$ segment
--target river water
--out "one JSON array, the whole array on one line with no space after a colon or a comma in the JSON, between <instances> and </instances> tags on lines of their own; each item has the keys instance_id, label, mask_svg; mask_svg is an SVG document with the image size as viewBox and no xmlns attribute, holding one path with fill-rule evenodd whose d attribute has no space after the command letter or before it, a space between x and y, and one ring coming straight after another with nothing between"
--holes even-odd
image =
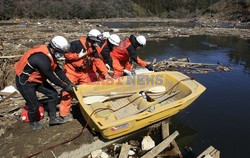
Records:
<instances>
[{"instance_id":1,"label":"river water","mask_svg":"<svg viewBox=\"0 0 250 158\"><path fill-rule=\"evenodd\" d=\"M180 132L179 143L185 145L190 146L195 153L200 153L211 145L221 151L221 156L227 158L244 157L250 157L250 148L249 144L250 140L250 48L250 41L240 39L233 37L192 36L188 38L172 38L164 41L156 42L157 41L148 42L146 47L138 51L141 57L151 62L155 57L158 61L172 57L179 57L177 58L188 57L192 62L215 63L220 63L232 67L232 71L228 72L217 72L206 74L189 74L188 76L193 77L207 88L205 92L193 103L173 117L183 125L179 126L173 124L174 128ZM187 131L183 126L187 126L192 129L192 132Z\"/></svg>"},{"instance_id":2,"label":"river water","mask_svg":"<svg viewBox=\"0 0 250 158\"><path fill-rule=\"evenodd\" d=\"M149 22L142 22L138 21L130 22L132 21L124 22L125 21L117 22L118 21L113 22L109 21L110 22L92 22L90 23L96 24L100 24L106 26L110 28L138 28L148 26L168 26L181 27L190 28L195 27L199 27L202 25L198 20L194 20L192 21L182 22L178 21L164 22L153 22L155 21ZM250 29L250 26L248 25L241 25L226 23L222 23L220 24L214 24L213 27L224 28L231 28L246 29Z\"/></svg>"}]
</instances>

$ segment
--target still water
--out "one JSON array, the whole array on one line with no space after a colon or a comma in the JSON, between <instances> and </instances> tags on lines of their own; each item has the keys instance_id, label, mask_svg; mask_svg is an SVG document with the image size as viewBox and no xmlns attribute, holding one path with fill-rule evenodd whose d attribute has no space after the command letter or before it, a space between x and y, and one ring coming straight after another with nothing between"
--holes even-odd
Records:
<instances>
[{"instance_id":1,"label":"still water","mask_svg":"<svg viewBox=\"0 0 250 158\"><path fill-rule=\"evenodd\" d=\"M187 28L200 27L202 24L197 20L192 20L194 21L182 22L178 21L164 22L143 22L137 21L117 22L118 21L112 22L89 22L95 24L100 24L106 26L110 28L137 28L149 26L159 27L160 26L166 26L183 27ZM222 24L217 24L216 27L221 28L231 28L246 29L250 29L250 26L248 25L241 25L226 23L220 23ZM0 24L1 26L1 22Z\"/></svg>"},{"instance_id":2,"label":"still water","mask_svg":"<svg viewBox=\"0 0 250 158\"><path fill-rule=\"evenodd\" d=\"M201 153L205 149L211 145L221 151L221 156L224 158L245 158L250 157L250 81L250 41L238 39L233 37L194 36L187 38L172 38L164 41L156 42L157 41L148 42L146 47L140 50L140 55L145 59L152 61L155 57L158 61L172 57L179 57L177 58L187 57L193 62L218 63L232 67L232 71L228 72L216 72L208 74L189 74L189 76L193 77L207 88L205 92L193 103L188 107L173 117L185 126L189 126L195 132L185 135L189 131L185 131L185 128L175 127L174 128L180 131L180 141L182 136L188 136L192 138L185 142L187 146L192 147L193 151L197 153Z\"/></svg>"}]
</instances>

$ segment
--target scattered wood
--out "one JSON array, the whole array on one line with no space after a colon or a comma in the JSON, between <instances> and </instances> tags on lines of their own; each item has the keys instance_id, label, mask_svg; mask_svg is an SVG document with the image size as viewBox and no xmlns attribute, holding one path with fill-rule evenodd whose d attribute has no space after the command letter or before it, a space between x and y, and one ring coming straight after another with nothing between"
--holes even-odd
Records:
<instances>
[{"instance_id":1,"label":"scattered wood","mask_svg":"<svg viewBox=\"0 0 250 158\"><path fill-rule=\"evenodd\" d=\"M162 133L162 138L165 139L169 136L170 132L169 134L169 123L165 121L162 121L161 125Z\"/></svg>"},{"instance_id":2,"label":"scattered wood","mask_svg":"<svg viewBox=\"0 0 250 158\"><path fill-rule=\"evenodd\" d=\"M0 103L1 103L13 97L19 93L16 91L12 93L7 96L1 100L0 99Z\"/></svg>"},{"instance_id":3,"label":"scattered wood","mask_svg":"<svg viewBox=\"0 0 250 158\"><path fill-rule=\"evenodd\" d=\"M190 35L181 35L180 33L179 37L190 37Z\"/></svg>"},{"instance_id":4,"label":"scattered wood","mask_svg":"<svg viewBox=\"0 0 250 158\"><path fill-rule=\"evenodd\" d=\"M190 65L196 65L209 66L214 66L218 64L201 63L187 62L173 61L167 61L168 64L177 64Z\"/></svg>"},{"instance_id":5,"label":"scattered wood","mask_svg":"<svg viewBox=\"0 0 250 158\"><path fill-rule=\"evenodd\" d=\"M53 157L53 158L57 158L53 151L51 149L51 153Z\"/></svg>"},{"instance_id":6,"label":"scattered wood","mask_svg":"<svg viewBox=\"0 0 250 158\"><path fill-rule=\"evenodd\" d=\"M173 57L171 57L171 58L157 62L154 62L154 69L156 72L163 71L181 71L181 72L190 74L191 73L205 74L207 73L219 71L226 71L224 72L230 71L230 68L226 66L224 66L218 63L216 64L204 63L200 63L190 62L190 59L188 58L180 58L180 59Z\"/></svg>"},{"instance_id":7,"label":"scattered wood","mask_svg":"<svg viewBox=\"0 0 250 158\"><path fill-rule=\"evenodd\" d=\"M130 147L130 145L126 144L122 144L121 152L120 153L119 158L127 158L129 153Z\"/></svg>"},{"instance_id":8,"label":"scattered wood","mask_svg":"<svg viewBox=\"0 0 250 158\"><path fill-rule=\"evenodd\" d=\"M210 157L208 156L215 158L220 158L220 151L219 151L212 146L209 147L198 156L197 158L199 158Z\"/></svg>"},{"instance_id":9,"label":"scattered wood","mask_svg":"<svg viewBox=\"0 0 250 158\"><path fill-rule=\"evenodd\" d=\"M0 96L7 96L13 93L5 92L0 92ZM17 93L17 94L12 97L22 97L21 94Z\"/></svg>"},{"instance_id":10,"label":"scattered wood","mask_svg":"<svg viewBox=\"0 0 250 158\"><path fill-rule=\"evenodd\" d=\"M209 147L198 156L197 158L201 158L206 155L212 152L215 148L212 146Z\"/></svg>"},{"instance_id":11,"label":"scattered wood","mask_svg":"<svg viewBox=\"0 0 250 158\"><path fill-rule=\"evenodd\" d=\"M175 132L159 144L154 148L144 155L143 154L142 158L152 158L156 156L161 152L169 145L170 145L171 142L179 135L178 131L175 131Z\"/></svg>"},{"instance_id":12,"label":"scattered wood","mask_svg":"<svg viewBox=\"0 0 250 158\"><path fill-rule=\"evenodd\" d=\"M11 56L0 56L0 59L7 59L18 58L22 56L23 55L13 55Z\"/></svg>"},{"instance_id":13,"label":"scattered wood","mask_svg":"<svg viewBox=\"0 0 250 158\"><path fill-rule=\"evenodd\" d=\"M155 57L151 64L153 64L153 65L157 63L157 61Z\"/></svg>"},{"instance_id":14,"label":"scattered wood","mask_svg":"<svg viewBox=\"0 0 250 158\"><path fill-rule=\"evenodd\" d=\"M18 106L16 107L15 107L7 111L7 113L12 113L20 109L22 107Z\"/></svg>"},{"instance_id":15,"label":"scattered wood","mask_svg":"<svg viewBox=\"0 0 250 158\"><path fill-rule=\"evenodd\" d=\"M220 151L217 150L214 155L211 155L215 158L220 158Z\"/></svg>"},{"instance_id":16,"label":"scattered wood","mask_svg":"<svg viewBox=\"0 0 250 158\"><path fill-rule=\"evenodd\" d=\"M91 157L94 158L99 157L101 155L102 151L103 150L99 149L91 152Z\"/></svg>"},{"instance_id":17,"label":"scattered wood","mask_svg":"<svg viewBox=\"0 0 250 158\"><path fill-rule=\"evenodd\" d=\"M3 43L1 37L0 39L0 50L3 50L4 48Z\"/></svg>"},{"instance_id":18,"label":"scattered wood","mask_svg":"<svg viewBox=\"0 0 250 158\"><path fill-rule=\"evenodd\" d=\"M168 153L170 154L167 153L168 156L174 156L172 155L177 156L180 158L181 158L183 157L181 152L175 140L173 140L170 144L172 148L171 150L172 151ZM161 128L162 126L162 138L164 139L168 137L169 135L169 123L166 121L162 121Z\"/></svg>"},{"instance_id":19,"label":"scattered wood","mask_svg":"<svg viewBox=\"0 0 250 158\"><path fill-rule=\"evenodd\" d=\"M169 125L168 120L156 124L153 126L157 125L157 128L162 128L162 133L163 141L156 146L151 148L144 151L142 146L142 144L140 149L140 144L139 142L134 140L130 140L126 142L123 144L116 144L118 143L113 144L112 150L109 146L109 148L100 149L93 152L91 152L91 156L94 157L102 157L102 154L105 158L108 157L114 157L118 158L129 157L140 157L144 158L161 157L170 157L181 158L190 156L194 157L194 155L191 148L186 148L188 155L184 153L183 154L181 153L179 148L174 139L179 135L178 131L176 131L171 135L169 137ZM219 158L220 152L212 147L210 147L210 148L203 152L199 158ZM107 151L108 155L101 150ZM147 150L151 150L149 151L147 153ZM111 151L113 153L108 153ZM150 136L145 136L148 137Z\"/></svg>"}]
</instances>

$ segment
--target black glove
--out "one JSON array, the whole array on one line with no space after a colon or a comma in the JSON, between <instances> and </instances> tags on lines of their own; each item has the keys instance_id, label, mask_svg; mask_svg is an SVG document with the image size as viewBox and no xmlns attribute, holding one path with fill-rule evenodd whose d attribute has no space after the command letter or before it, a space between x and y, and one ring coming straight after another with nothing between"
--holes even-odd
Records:
<instances>
[{"instance_id":1,"label":"black glove","mask_svg":"<svg viewBox=\"0 0 250 158\"><path fill-rule=\"evenodd\" d=\"M76 89L77 91L77 87L74 83L70 83L69 86L71 86L71 87Z\"/></svg>"},{"instance_id":2,"label":"black glove","mask_svg":"<svg viewBox=\"0 0 250 158\"><path fill-rule=\"evenodd\" d=\"M154 69L153 70L153 65L152 64L148 64L146 67L149 71L153 71Z\"/></svg>"},{"instance_id":3,"label":"black glove","mask_svg":"<svg viewBox=\"0 0 250 158\"><path fill-rule=\"evenodd\" d=\"M63 87L63 89L67 92L73 92L73 87L77 88L76 87L76 85L72 83L70 83Z\"/></svg>"}]
</instances>

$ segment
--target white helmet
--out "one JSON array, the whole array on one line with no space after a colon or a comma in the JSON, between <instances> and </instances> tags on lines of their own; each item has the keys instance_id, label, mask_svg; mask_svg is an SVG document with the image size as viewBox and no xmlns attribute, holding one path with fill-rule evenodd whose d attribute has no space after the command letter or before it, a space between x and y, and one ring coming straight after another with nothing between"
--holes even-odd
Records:
<instances>
[{"instance_id":1,"label":"white helmet","mask_svg":"<svg viewBox=\"0 0 250 158\"><path fill-rule=\"evenodd\" d=\"M92 37L90 36L95 37L97 37L102 34L101 33L100 31L96 29L91 29L93 30L90 30L87 36Z\"/></svg>"},{"instance_id":2,"label":"white helmet","mask_svg":"<svg viewBox=\"0 0 250 158\"><path fill-rule=\"evenodd\" d=\"M105 37L106 39L110 37L110 33L108 32L103 32L102 34L104 39Z\"/></svg>"},{"instance_id":3,"label":"white helmet","mask_svg":"<svg viewBox=\"0 0 250 158\"><path fill-rule=\"evenodd\" d=\"M54 49L58 51L63 53L64 52L68 52L70 47L70 45L66 38L65 38L62 36L56 36L51 40L50 44L52 47Z\"/></svg>"},{"instance_id":4,"label":"white helmet","mask_svg":"<svg viewBox=\"0 0 250 158\"><path fill-rule=\"evenodd\" d=\"M137 42L142 46L145 46L146 44L146 40L145 36L141 35L137 36L139 37L136 37Z\"/></svg>"},{"instance_id":5,"label":"white helmet","mask_svg":"<svg viewBox=\"0 0 250 158\"><path fill-rule=\"evenodd\" d=\"M112 44L116 46L118 46L120 42L120 38L117 34L113 34L109 36L111 37L108 38L108 41Z\"/></svg>"}]
</instances>

